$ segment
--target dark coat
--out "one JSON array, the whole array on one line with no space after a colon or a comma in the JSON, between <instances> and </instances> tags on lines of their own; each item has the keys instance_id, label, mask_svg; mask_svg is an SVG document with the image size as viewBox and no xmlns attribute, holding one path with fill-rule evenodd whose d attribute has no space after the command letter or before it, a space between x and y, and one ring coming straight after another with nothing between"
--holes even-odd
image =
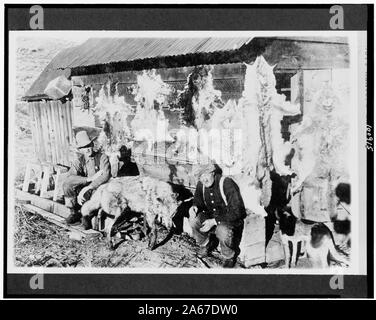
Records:
<instances>
[{"instance_id":1,"label":"dark coat","mask_svg":"<svg viewBox=\"0 0 376 320\"><path fill-rule=\"evenodd\" d=\"M238 185L229 177L225 177L223 185L223 189L227 202L227 207L221 195L219 183L220 183L221 175L217 173L212 187L208 188L205 187L204 191L205 195L203 193L203 186L201 182L198 182L194 196L193 205L197 206L199 211L204 211L206 212L219 223L224 222L233 224L240 223L246 216L246 212L243 200Z\"/></svg>"}]
</instances>

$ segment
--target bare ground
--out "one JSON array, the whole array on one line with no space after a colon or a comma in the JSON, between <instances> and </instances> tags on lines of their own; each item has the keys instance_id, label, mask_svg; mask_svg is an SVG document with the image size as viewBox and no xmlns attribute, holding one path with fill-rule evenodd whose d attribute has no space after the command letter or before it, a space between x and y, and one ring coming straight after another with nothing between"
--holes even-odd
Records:
<instances>
[{"instance_id":1,"label":"bare ground","mask_svg":"<svg viewBox=\"0 0 376 320\"><path fill-rule=\"evenodd\" d=\"M15 211L14 255L15 259L14 264L19 267L44 267L123 268L201 268L205 269L212 268L221 268L223 263L219 251L215 250L210 257L203 259L198 258L196 254L198 248L194 240L185 234L174 234L167 242L163 241L168 239L168 231L161 226L158 232L158 241L161 245L154 250L148 249L147 236L139 240L119 239L115 250L110 249L105 238L92 238L72 239L69 231L54 224L37 215L32 214L16 206ZM279 260L270 263L248 267L248 269L259 269L263 268L274 269L284 268L284 260ZM313 268L307 258L300 257L296 268L301 269ZM244 269L245 267L238 261L235 268Z\"/></svg>"},{"instance_id":2,"label":"bare ground","mask_svg":"<svg viewBox=\"0 0 376 320\"><path fill-rule=\"evenodd\" d=\"M158 243L163 243L159 247L152 251L147 247L147 236L137 240L130 240L118 239L118 247L114 250L109 248L107 241L103 238L95 238L71 239L69 231L54 224L37 215L32 214L16 206L15 211L14 255L15 259L15 266L22 267L66 267L129 268L221 268L223 263L219 251L215 250L210 257L203 259L198 258L196 254L198 248L194 240L185 234L175 234L164 244L164 240L168 237L168 231L163 227L159 227L158 238ZM250 268L259 268L263 267L274 268L280 268L284 264L281 260L265 266L257 265ZM234 268L245 268L239 261Z\"/></svg>"},{"instance_id":3,"label":"bare ground","mask_svg":"<svg viewBox=\"0 0 376 320\"><path fill-rule=\"evenodd\" d=\"M15 243L15 266L24 266L63 267L100 267L155 268L197 268L220 267L221 263L218 253L204 261L196 257L197 247L193 239L184 234L174 236L166 243L152 251L147 248L147 237L140 240L121 240L116 250L111 250L104 238L74 240L69 238L69 232L47 221L41 217L27 212L16 206L16 225L14 237ZM158 242L162 242L167 236L169 232L161 226L158 235Z\"/></svg>"}]
</instances>

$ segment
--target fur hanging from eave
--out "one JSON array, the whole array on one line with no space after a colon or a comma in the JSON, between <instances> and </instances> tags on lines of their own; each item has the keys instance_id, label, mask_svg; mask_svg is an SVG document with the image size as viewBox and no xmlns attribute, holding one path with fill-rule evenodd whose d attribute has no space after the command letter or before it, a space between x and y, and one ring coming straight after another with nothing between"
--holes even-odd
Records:
<instances>
[{"instance_id":1,"label":"fur hanging from eave","mask_svg":"<svg viewBox=\"0 0 376 320\"><path fill-rule=\"evenodd\" d=\"M184 89L180 94L178 98L178 105L181 111L180 120L183 125L188 127L192 126L197 129L201 129L205 123L207 121L211 118L216 108L221 108L225 105L221 99L221 93L219 90L215 90L213 84L213 80L210 67L204 66L197 66L188 76L186 85Z\"/></svg>"}]
</instances>

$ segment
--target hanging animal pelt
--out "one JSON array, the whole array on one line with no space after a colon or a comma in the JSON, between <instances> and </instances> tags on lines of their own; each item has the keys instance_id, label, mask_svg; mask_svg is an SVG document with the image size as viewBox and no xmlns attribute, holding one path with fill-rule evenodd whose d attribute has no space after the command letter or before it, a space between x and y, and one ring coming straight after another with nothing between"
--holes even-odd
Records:
<instances>
[{"instance_id":1,"label":"hanging animal pelt","mask_svg":"<svg viewBox=\"0 0 376 320\"><path fill-rule=\"evenodd\" d=\"M261 203L265 207L269 204L271 196L271 184L270 173L274 168L280 175L287 175L292 173L290 169L284 165L284 160L291 149L289 142L284 142L282 138L280 121L284 115L296 115L300 113L300 106L292 104L286 100L285 96L278 94L276 88L276 79L273 71L273 67L268 64L262 56L256 59L253 65L247 65L247 69L245 83L245 89L243 93L244 103L257 106L258 114L258 134L254 132L249 135L258 137L260 144L258 155L257 166L253 169L262 191ZM253 118L253 115L249 114L246 118Z\"/></svg>"},{"instance_id":2,"label":"hanging animal pelt","mask_svg":"<svg viewBox=\"0 0 376 320\"><path fill-rule=\"evenodd\" d=\"M302 191L302 196L304 200L304 209L299 210L301 215L307 219L320 219L325 220L336 215L336 204L335 189L338 184L349 181L349 159L348 155L350 126L348 122L348 111L347 101L340 98L340 93L330 85L325 82L313 97L312 107L306 110L302 124L293 131L291 136L296 155L292 159L292 167L297 175L292 181L292 192L295 193Z\"/></svg>"},{"instance_id":3,"label":"hanging animal pelt","mask_svg":"<svg viewBox=\"0 0 376 320\"><path fill-rule=\"evenodd\" d=\"M221 108L225 105L221 99L221 93L219 90L215 90L213 84L213 79L211 69L207 66L197 66L188 77L186 86L180 94L178 98L178 104L181 110L181 123L186 126L192 126L197 129L201 129L205 123L213 115L215 108Z\"/></svg>"}]
</instances>

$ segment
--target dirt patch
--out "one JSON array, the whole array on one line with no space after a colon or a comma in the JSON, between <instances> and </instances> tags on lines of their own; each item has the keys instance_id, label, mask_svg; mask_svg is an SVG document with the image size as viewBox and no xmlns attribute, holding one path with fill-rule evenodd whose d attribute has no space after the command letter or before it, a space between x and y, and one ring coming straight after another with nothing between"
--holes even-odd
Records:
<instances>
[{"instance_id":1,"label":"dirt patch","mask_svg":"<svg viewBox=\"0 0 376 320\"><path fill-rule=\"evenodd\" d=\"M149 241L146 237L136 240L130 240L118 239L118 245L115 251L110 249L106 240L102 238L73 240L69 236L69 231L49 222L41 217L30 213L17 206L15 212L15 231L14 236L15 266L24 267L38 266L47 267L85 267L108 268L201 268L205 269L212 268L221 268L223 262L219 250L214 251L211 256L204 259L197 258L196 253L198 248L194 240L186 234L174 234L169 241L163 243L168 234L168 230L161 226L158 231L158 242L163 244L152 251L147 246ZM261 266L271 268L280 268L282 264L274 263L268 266ZM235 268L244 268L239 261ZM251 268L261 268L260 264Z\"/></svg>"},{"instance_id":2,"label":"dirt patch","mask_svg":"<svg viewBox=\"0 0 376 320\"><path fill-rule=\"evenodd\" d=\"M16 222L14 238L15 242L15 266L71 267L117 267L140 268L201 268L206 267L196 256L197 247L194 240L184 234L175 235L166 243L152 251L147 248L147 237L140 240L122 240L116 250L111 250L104 238L92 239L73 240L69 238L69 232L45 220L40 216L32 214L16 206L15 218ZM161 226L158 233L158 242L162 242L168 236L168 231ZM220 259L213 257L210 263L213 267L215 260L220 267Z\"/></svg>"}]
</instances>

